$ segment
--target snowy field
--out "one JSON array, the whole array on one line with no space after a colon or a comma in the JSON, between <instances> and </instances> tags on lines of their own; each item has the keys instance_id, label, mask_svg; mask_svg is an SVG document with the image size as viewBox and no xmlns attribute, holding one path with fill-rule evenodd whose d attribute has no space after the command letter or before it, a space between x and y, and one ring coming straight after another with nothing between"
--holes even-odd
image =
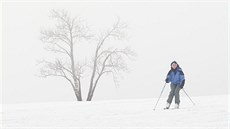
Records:
<instances>
[{"instance_id":1,"label":"snowy field","mask_svg":"<svg viewBox=\"0 0 230 129\"><path fill-rule=\"evenodd\" d=\"M18 104L13 104L3 105L3 112L1 112L3 129L18 129L16 128L25 129L32 128L41 129L57 129L61 128L66 129L70 128L89 129L127 129L133 128L138 129L146 129L144 128L153 129L165 129L163 128L178 129L227 129L228 127L229 114L228 109L228 95L217 95L215 96L211 96L191 97L196 104L195 107L187 97L181 97L181 107L177 110L162 110L165 105L166 98L161 98L159 104L154 112L153 109L157 99L146 99L124 100L101 101L85 102L72 102L40 103ZM171 107L175 107L173 103Z\"/></svg>"}]
</instances>

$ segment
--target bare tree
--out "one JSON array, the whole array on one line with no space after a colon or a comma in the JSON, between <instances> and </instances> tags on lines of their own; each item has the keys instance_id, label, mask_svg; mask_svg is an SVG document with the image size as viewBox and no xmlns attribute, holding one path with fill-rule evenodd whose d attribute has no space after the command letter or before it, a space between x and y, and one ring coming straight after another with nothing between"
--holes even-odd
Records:
<instances>
[{"instance_id":1,"label":"bare tree","mask_svg":"<svg viewBox=\"0 0 230 129\"><path fill-rule=\"evenodd\" d=\"M133 52L128 48L123 49L113 48L103 48L103 45L104 47L106 43L108 43L111 38L120 40L124 38L124 31L126 28L127 27L126 24L120 22L119 18L115 25L114 23L112 28L107 31L107 32L103 34L98 37L97 42L98 42L96 47L94 56L93 61L92 73L91 77L89 90L88 93L87 101L91 101L93 97L95 90L99 81L102 77L103 75L108 74L112 74L115 82L116 84L116 76L118 73L118 72L127 70L127 67L125 63L125 57L127 57L131 59L134 55L135 57L135 53Z\"/></svg>"},{"instance_id":2,"label":"bare tree","mask_svg":"<svg viewBox=\"0 0 230 129\"><path fill-rule=\"evenodd\" d=\"M40 71L42 77L55 76L64 78L65 80L69 82L73 89L75 94L78 101L82 101L81 88L81 76L83 72L84 64L80 64L80 63L76 61L76 58L74 54L75 48L75 44L82 39L89 39L90 35L87 34L88 30L86 26L85 26L81 23L81 19L76 17L71 17L66 11L62 10L57 11L53 10L51 12L51 17L57 20L57 24L56 24L54 29L48 30L42 30L41 33L42 34L41 41L47 44L46 46L46 50L51 51L55 53L61 54L65 57L64 59L60 59L61 55L53 61L48 61L44 60L40 62L40 63L44 64Z\"/></svg>"},{"instance_id":3,"label":"bare tree","mask_svg":"<svg viewBox=\"0 0 230 129\"><path fill-rule=\"evenodd\" d=\"M40 73L42 77L54 76L64 78L72 87L76 97L78 101L82 101L81 87L81 82L82 76L85 70L85 66L89 65L85 63L81 64L76 58L75 52L76 50L76 44L80 42L82 39L89 40L93 36L88 34L88 28L82 23L80 19L76 17L72 17L65 11L59 11L51 10L51 17L58 21L54 29L46 30L41 30L41 41L45 43L46 45L45 49L54 53L56 53L59 55L55 59L47 61L48 60L43 60L39 62L42 66L40 70ZM97 43L92 63L92 74L90 80L90 85L88 93L87 101L91 101L94 93L99 81L103 75L108 74L113 75L114 82L117 83L116 77L120 71L124 71L128 69L125 63L125 58L130 58L136 54L128 48L120 49L111 47L106 49L105 45L109 43L110 39L116 39L121 40L125 37L124 35L124 31L127 25L120 23L120 19L114 24L112 28L105 33L95 38Z\"/></svg>"}]
</instances>

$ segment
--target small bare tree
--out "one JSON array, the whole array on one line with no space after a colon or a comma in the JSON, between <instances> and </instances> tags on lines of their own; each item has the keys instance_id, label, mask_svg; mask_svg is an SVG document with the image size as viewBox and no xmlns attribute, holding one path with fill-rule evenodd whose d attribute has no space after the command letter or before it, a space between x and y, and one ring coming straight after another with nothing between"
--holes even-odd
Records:
<instances>
[{"instance_id":1,"label":"small bare tree","mask_svg":"<svg viewBox=\"0 0 230 129\"><path fill-rule=\"evenodd\" d=\"M66 11L62 10L63 11L58 11L52 10L51 13L51 17L58 21L54 29L48 30L42 30L41 33L42 34L41 41L47 44L46 46L46 50L51 51L55 53L61 54L66 57L64 59L60 59L61 56L52 61L48 61L44 60L40 62L40 63L44 64L40 71L42 77L54 76L61 77L68 81L72 87L78 101L82 101L81 88L81 76L83 72L83 69L84 65L76 61L74 53L75 49L75 44L82 39L89 39L90 35L87 34L88 30L87 27L82 24L80 19L76 17L70 17L70 16Z\"/></svg>"},{"instance_id":2,"label":"small bare tree","mask_svg":"<svg viewBox=\"0 0 230 129\"><path fill-rule=\"evenodd\" d=\"M117 82L116 77L118 73L118 72L127 70L127 66L126 66L124 58L127 57L131 59L134 55L135 57L135 53L133 52L128 48L123 49L113 48L103 48L104 45L109 42L108 40L113 38L114 39L122 40L124 37L124 31L126 28L127 27L126 24L122 23L121 24L119 18L115 25L105 33L101 35L97 38L97 42L98 42L96 47L94 56L93 61L92 73L91 77L89 90L88 93L87 101L91 101L93 97L95 90L99 81L102 77L103 75L108 74L112 74L115 83Z\"/></svg>"}]
</instances>

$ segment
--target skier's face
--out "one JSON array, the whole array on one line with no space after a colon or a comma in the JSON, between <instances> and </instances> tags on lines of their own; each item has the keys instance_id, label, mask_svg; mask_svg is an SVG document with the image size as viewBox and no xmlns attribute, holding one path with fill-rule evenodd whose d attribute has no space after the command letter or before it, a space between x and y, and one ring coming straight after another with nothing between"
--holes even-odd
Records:
<instances>
[{"instance_id":1,"label":"skier's face","mask_svg":"<svg viewBox=\"0 0 230 129\"><path fill-rule=\"evenodd\" d=\"M175 63L173 63L171 67L174 69L178 68L177 67L177 64Z\"/></svg>"}]
</instances>

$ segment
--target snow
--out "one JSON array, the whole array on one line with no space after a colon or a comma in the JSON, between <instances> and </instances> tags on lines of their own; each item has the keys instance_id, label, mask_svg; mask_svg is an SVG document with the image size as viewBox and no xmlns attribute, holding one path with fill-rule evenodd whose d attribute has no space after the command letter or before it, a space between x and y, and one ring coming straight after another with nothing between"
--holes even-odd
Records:
<instances>
[{"instance_id":1,"label":"snow","mask_svg":"<svg viewBox=\"0 0 230 129\"><path fill-rule=\"evenodd\" d=\"M114 100L85 102L61 102L39 103L11 104L5 104L1 106L3 110L1 113L3 129L32 128L40 129L38 128L49 129L63 128L67 129L69 128L92 129L118 129L129 129L133 128L138 129L143 129L147 128L150 129L154 128L187 129L228 129L228 115L230 114L228 110L228 95L217 95L213 96L205 96L191 97L196 104L195 107L187 97L182 97L181 100L180 110L163 110L165 104L166 98L161 98L155 111L153 109L156 103L157 99L144 99L122 100ZM173 103L171 107L175 107Z\"/></svg>"}]
</instances>

